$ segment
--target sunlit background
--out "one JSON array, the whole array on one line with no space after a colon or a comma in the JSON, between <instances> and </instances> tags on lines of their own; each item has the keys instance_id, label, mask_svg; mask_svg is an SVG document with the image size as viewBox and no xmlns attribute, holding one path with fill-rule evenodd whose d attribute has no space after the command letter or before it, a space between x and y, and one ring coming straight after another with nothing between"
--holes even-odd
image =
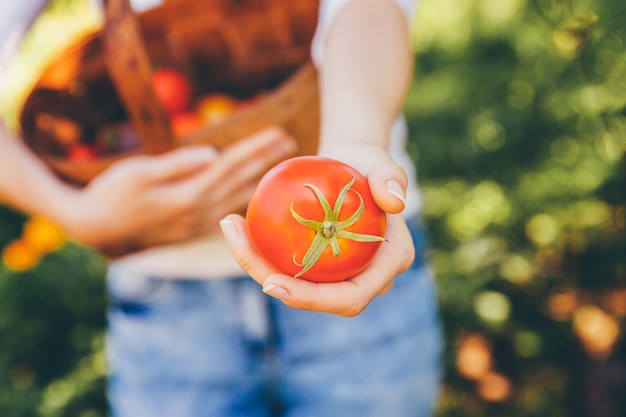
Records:
<instances>
[{"instance_id":1,"label":"sunlit background","mask_svg":"<svg viewBox=\"0 0 626 417\"><path fill-rule=\"evenodd\" d=\"M410 151L416 161L425 199L424 212L433 245L432 259L436 272L446 340L445 377L437 417L617 417L626 415L626 349L624 337L626 311L625 164L626 124L626 4L621 0L422 0L413 33L416 60L415 77L405 107L411 129ZM28 218L0 206L0 245L3 249L0 270L0 414L4 416L58 416L105 417L103 338L105 299L103 283L105 264L94 252L66 241L57 227L44 219ZM13 124L27 89L53 52L100 23L88 0L54 0L25 43L22 53L9 72L0 101L3 113Z\"/></svg>"}]
</instances>

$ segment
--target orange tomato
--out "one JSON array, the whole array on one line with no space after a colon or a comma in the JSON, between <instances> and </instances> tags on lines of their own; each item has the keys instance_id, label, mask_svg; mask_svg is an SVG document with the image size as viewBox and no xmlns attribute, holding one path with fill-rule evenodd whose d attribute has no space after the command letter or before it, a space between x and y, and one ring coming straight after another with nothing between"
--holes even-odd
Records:
<instances>
[{"instance_id":1,"label":"orange tomato","mask_svg":"<svg viewBox=\"0 0 626 417\"><path fill-rule=\"evenodd\" d=\"M200 130L204 125L202 121L199 116L195 113L191 112L181 112L175 114L171 116L170 121L172 129L174 135L176 139L181 139L188 135L196 132Z\"/></svg>"},{"instance_id":2,"label":"orange tomato","mask_svg":"<svg viewBox=\"0 0 626 417\"><path fill-rule=\"evenodd\" d=\"M40 254L35 251L30 245L21 239L17 239L10 242L3 248L2 255L2 259L5 265L10 269L14 271L25 271L35 266L40 261Z\"/></svg>"},{"instance_id":3,"label":"orange tomato","mask_svg":"<svg viewBox=\"0 0 626 417\"><path fill-rule=\"evenodd\" d=\"M234 98L225 94L217 93L205 95L198 100L196 106L196 112L204 124L212 124L222 120L232 115L237 109L237 102Z\"/></svg>"},{"instance_id":4,"label":"orange tomato","mask_svg":"<svg viewBox=\"0 0 626 417\"><path fill-rule=\"evenodd\" d=\"M38 253L43 254L53 251L60 247L63 243L65 239L63 231L54 223L42 217L37 216L31 218L24 224L23 231L22 240L31 247L33 251Z\"/></svg>"},{"instance_id":5,"label":"orange tomato","mask_svg":"<svg viewBox=\"0 0 626 417\"><path fill-rule=\"evenodd\" d=\"M82 133L82 129L77 122L67 118L53 115L45 112L37 115L35 122L38 128L39 129L52 135L61 145L70 146L79 143Z\"/></svg>"}]
</instances>

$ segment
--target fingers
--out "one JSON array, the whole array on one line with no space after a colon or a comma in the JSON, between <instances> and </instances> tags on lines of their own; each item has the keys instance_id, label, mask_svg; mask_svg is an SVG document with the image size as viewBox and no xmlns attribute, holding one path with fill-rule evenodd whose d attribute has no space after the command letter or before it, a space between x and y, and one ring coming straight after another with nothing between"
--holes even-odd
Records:
<instances>
[{"instance_id":1,"label":"fingers","mask_svg":"<svg viewBox=\"0 0 626 417\"><path fill-rule=\"evenodd\" d=\"M127 177L141 179L145 182L165 182L184 177L195 172L211 163L219 160L219 167L211 171L208 176L213 178L217 176L226 177L232 183L238 178L247 178L255 174L266 171L269 167L294 152L296 148L296 143L285 131L277 127L269 127L237 143L224 151L221 155L211 146L201 145L187 146L160 155L132 157L120 162L114 167L118 174Z\"/></svg>"},{"instance_id":2,"label":"fingers","mask_svg":"<svg viewBox=\"0 0 626 417\"><path fill-rule=\"evenodd\" d=\"M387 241L382 246L369 267L360 275L350 280L336 283L327 283L319 284L277 273L255 250L248 237L244 218L237 215L229 215L220 222L223 232L230 245L232 255L246 273L262 286L264 292L282 301L288 306L299 309L331 313L351 318L361 313L375 297L389 291L397 274L407 269L413 261L415 255L410 234L405 222L400 215L388 215L388 226Z\"/></svg>"},{"instance_id":3,"label":"fingers","mask_svg":"<svg viewBox=\"0 0 626 417\"><path fill-rule=\"evenodd\" d=\"M306 310L326 312L348 317L352 317L361 313L374 298L387 292L391 289L395 276L406 270L412 263L415 255L411 237L405 222L400 215L390 215L388 221L388 232L386 236L388 241L383 244L370 265L364 272L350 280L336 283L324 284L318 284L282 275L273 275L266 278L262 285L265 292L279 299L291 307Z\"/></svg>"},{"instance_id":4,"label":"fingers","mask_svg":"<svg viewBox=\"0 0 626 417\"><path fill-rule=\"evenodd\" d=\"M260 131L236 143L230 147L225 149L223 153L223 158L241 161L245 161L247 166L253 166L254 161L249 158L255 158L268 159L272 160L278 157L285 157L286 154L292 154L295 152L297 145L294 139L284 130L277 126L271 126ZM258 164L265 168L266 162L262 162Z\"/></svg>"},{"instance_id":5,"label":"fingers","mask_svg":"<svg viewBox=\"0 0 626 417\"><path fill-rule=\"evenodd\" d=\"M357 281L367 286L371 293L379 294L391 289L387 286L394 281L385 278L391 275L395 276L407 270L413 263L415 259L415 248L411 234L405 221L401 214L387 215L387 229L385 235L385 240L374 257L370 265L364 273L354 278L353 281Z\"/></svg>"},{"instance_id":6,"label":"fingers","mask_svg":"<svg viewBox=\"0 0 626 417\"><path fill-rule=\"evenodd\" d=\"M279 299L291 307L314 311L323 311L348 316L354 316L364 309L368 302L368 298L358 285L349 281L332 284L317 284L278 273L266 262L258 254L248 238L244 218L238 215L229 215L220 221L220 225L225 236L230 245L232 255L245 272L258 283L263 286L263 291ZM358 301L350 301L346 306L346 300L354 300L357 297ZM355 293L363 292L355 298Z\"/></svg>"},{"instance_id":7,"label":"fingers","mask_svg":"<svg viewBox=\"0 0 626 417\"><path fill-rule=\"evenodd\" d=\"M254 180L258 180L269 168L289 156L293 155L296 149L296 142L284 130L277 127L269 127L239 142L224 150L219 161L211 171L206 173L204 180L207 184L216 184L229 185L221 189L231 189Z\"/></svg>"},{"instance_id":8,"label":"fingers","mask_svg":"<svg viewBox=\"0 0 626 417\"><path fill-rule=\"evenodd\" d=\"M380 165L371 170L368 175L368 180L374 199L381 209L388 213L395 214L402 212L405 208L406 202L405 198L408 180L406 173L400 166L391 162L389 163Z\"/></svg>"},{"instance_id":9,"label":"fingers","mask_svg":"<svg viewBox=\"0 0 626 417\"><path fill-rule=\"evenodd\" d=\"M216 227L218 219L232 212L240 212L247 204L256 184L269 168L295 152L296 146L295 141L281 129L275 128L267 128L239 142L224 150L216 160L212 162L209 169L203 170L188 181L180 184L172 184L162 191L167 193L169 201L191 206L206 213L205 218L209 220L207 227Z\"/></svg>"},{"instance_id":10,"label":"fingers","mask_svg":"<svg viewBox=\"0 0 626 417\"><path fill-rule=\"evenodd\" d=\"M147 183L152 183L165 182L186 176L202 168L207 166L218 157L218 153L213 147L207 146L188 146L159 155L141 156L130 158L120 162L114 166L119 175L123 175L127 178L134 178Z\"/></svg>"},{"instance_id":11,"label":"fingers","mask_svg":"<svg viewBox=\"0 0 626 417\"><path fill-rule=\"evenodd\" d=\"M282 275L272 275L266 279L263 288L264 292L280 300L290 307L303 310L329 313L347 317L353 317L361 313L369 304L374 297L369 295L366 290L353 281L346 281L335 283L315 283L304 280Z\"/></svg>"}]
</instances>

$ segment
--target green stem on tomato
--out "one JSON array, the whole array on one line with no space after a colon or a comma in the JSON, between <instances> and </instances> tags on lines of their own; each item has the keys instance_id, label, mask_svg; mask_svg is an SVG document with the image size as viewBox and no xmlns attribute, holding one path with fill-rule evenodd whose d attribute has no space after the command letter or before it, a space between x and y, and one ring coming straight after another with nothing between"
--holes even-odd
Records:
<instances>
[{"instance_id":1,"label":"green stem on tomato","mask_svg":"<svg viewBox=\"0 0 626 417\"><path fill-rule=\"evenodd\" d=\"M303 258L301 263L297 262L295 253L293 257L294 263L304 268L294 276L299 277L308 271L318 261L326 247L330 246L334 257L340 256L340 248L338 239L347 239L360 242L369 242L382 241L385 239L379 236L355 233L345 230L357 222L362 215L364 210L364 204L362 196L356 191L350 189L355 181L354 177L340 192L337 198L334 209L319 189L319 188L311 184L305 184L304 186L312 189L319 201L324 211L324 219L321 221L305 219L296 212L293 207L293 201L290 209L293 216L300 224L311 228L315 231L315 235L308 249ZM347 219L343 221L339 221L339 213L349 190L353 192L359 197L360 204L357 210Z\"/></svg>"}]
</instances>

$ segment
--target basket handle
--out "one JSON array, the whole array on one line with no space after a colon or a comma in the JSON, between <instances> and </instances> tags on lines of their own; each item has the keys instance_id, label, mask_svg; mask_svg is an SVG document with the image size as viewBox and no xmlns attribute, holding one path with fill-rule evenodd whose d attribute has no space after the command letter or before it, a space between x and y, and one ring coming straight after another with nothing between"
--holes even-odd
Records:
<instances>
[{"instance_id":1,"label":"basket handle","mask_svg":"<svg viewBox=\"0 0 626 417\"><path fill-rule=\"evenodd\" d=\"M135 130L145 152L155 154L174 148L174 139L168 115L156 96L151 82L152 70L149 58L137 18L130 5L130 0L104 0L104 27L102 33L102 48L105 65L115 88L128 114L131 124Z\"/></svg>"}]
</instances>

